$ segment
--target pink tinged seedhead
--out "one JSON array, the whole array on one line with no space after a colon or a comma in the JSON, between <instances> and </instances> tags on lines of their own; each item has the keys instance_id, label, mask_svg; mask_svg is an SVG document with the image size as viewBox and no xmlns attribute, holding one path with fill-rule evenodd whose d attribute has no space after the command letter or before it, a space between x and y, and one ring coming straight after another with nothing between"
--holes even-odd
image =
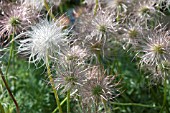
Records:
<instances>
[{"instance_id":1,"label":"pink tinged seedhead","mask_svg":"<svg viewBox=\"0 0 170 113\"><path fill-rule=\"evenodd\" d=\"M157 8L156 9L155 3L156 5L156 1L154 0L149 1L145 0L141 1L139 1L134 4L133 8L133 12L132 12L134 15L136 19L138 19L139 22L144 22L145 25L149 19L150 22L151 21L155 20L153 21L157 22L164 14Z\"/></svg>"},{"instance_id":2,"label":"pink tinged seedhead","mask_svg":"<svg viewBox=\"0 0 170 113\"><path fill-rule=\"evenodd\" d=\"M79 62L84 62L87 58L88 57L86 49L82 49L80 46L76 45L74 46L73 46L69 49L65 55L65 56L68 61L73 61L78 62L81 63Z\"/></svg>"},{"instance_id":3,"label":"pink tinged seedhead","mask_svg":"<svg viewBox=\"0 0 170 113\"><path fill-rule=\"evenodd\" d=\"M169 55L170 49L168 37L168 32L163 29L160 30L156 30L150 33L150 35L146 36L144 40L145 40L143 44L142 46L141 44L141 49L143 49L139 51L143 53L143 56L142 54L141 59L140 64L146 64L151 66L156 67L161 64L162 64L163 61L169 61L170 59L170 53Z\"/></svg>"},{"instance_id":4,"label":"pink tinged seedhead","mask_svg":"<svg viewBox=\"0 0 170 113\"><path fill-rule=\"evenodd\" d=\"M22 4L10 4L5 7L9 7L4 9L6 9L3 14L4 15L0 17L2 18L0 21L0 36L7 35L8 37L13 33L18 33L27 29L26 27L32 24L33 22L37 17L32 11L32 10L26 7Z\"/></svg>"},{"instance_id":5,"label":"pink tinged seedhead","mask_svg":"<svg viewBox=\"0 0 170 113\"><path fill-rule=\"evenodd\" d=\"M45 0L21 0L19 1L27 7L29 7L33 10L37 11L41 11L43 8L44 4L43 1Z\"/></svg>"},{"instance_id":6,"label":"pink tinged seedhead","mask_svg":"<svg viewBox=\"0 0 170 113\"><path fill-rule=\"evenodd\" d=\"M87 76L87 80L84 82L83 86L80 90L80 95L81 95L83 99L83 103L84 102L88 104L90 103L88 102L96 102L96 100L98 100L103 101L100 99L103 99L107 101L111 100L118 96L120 92L118 91L117 86L119 85L119 81L118 83L115 83L115 76L111 76L107 75L106 74L103 69L98 68L100 67L95 67L95 66L85 75Z\"/></svg>"},{"instance_id":7,"label":"pink tinged seedhead","mask_svg":"<svg viewBox=\"0 0 170 113\"><path fill-rule=\"evenodd\" d=\"M74 58L70 59L66 59L64 55L63 55L59 57L63 57L65 58L60 58L63 60L59 60L57 63L57 69L56 71L57 75L55 81L56 87L57 89L61 88L65 88L61 91L64 92L65 92L69 90L73 91L79 89L80 86L82 86L83 82L86 78L85 74L86 74L89 69L85 63L81 63L74 59L78 59L79 58L72 59Z\"/></svg>"}]
</instances>

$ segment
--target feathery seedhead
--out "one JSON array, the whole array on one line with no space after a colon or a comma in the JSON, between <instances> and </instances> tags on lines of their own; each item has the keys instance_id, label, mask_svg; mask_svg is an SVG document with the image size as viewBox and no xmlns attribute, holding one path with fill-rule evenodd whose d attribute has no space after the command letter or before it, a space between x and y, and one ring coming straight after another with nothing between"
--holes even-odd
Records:
<instances>
[{"instance_id":1,"label":"feathery seedhead","mask_svg":"<svg viewBox=\"0 0 170 113\"><path fill-rule=\"evenodd\" d=\"M107 101L114 99L114 98L119 95L115 93L119 92L116 87L118 87L116 86L120 84L118 83L114 83L115 77L116 76L106 76L106 74L102 68L101 71L99 67L94 67L85 75L87 75L87 79L84 83L81 89L80 90L80 95L82 96L83 102L90 104L89 103L89 102L93 102L100 101L101 103L101 99L103 99Z\"/></svg>"},{"instance_id":2,"label":"feathery seedhead","mask_svg":"<svg viewBox=\"0 0 170 113\"><path fill-rule=\"evenodd\" d=\"M159 30L157 30L151 31L149 35L142 39L141 42L143 39L144 43L143 42L141 46L140 46L142 50L139 50L144 54L141 57L141 59L140 64L144 64L149 65L155 67L156 67L161 64L162 64L162 61L169 61L170 59L170 53L169 55L170 50L169 41L167 37L168 37L168 32L163 30L166 30L163 28Z\"/></svg>"},{"instance_id":3,"label":"feathery seedhead","mask_svg":"<svg viewBox=\"0 0 170 113\"><path fill-rule=\"evenodd\" d=\"M27 7L30 7L32 10L41 11L44 5L43 1L45 0L21 0L19 1Z\"/></svg>"},{"instance_id":4,"label":"feathery seedhead","mask_svg":"<svg viewBox=\"0 0 170 113\"><path fill-rule=\"evenodd\" d=\"M111 40L109 39L113 38L114 34L116 30L116 27L114 27L118 24L113 22L113 18L114 18L112 14L107 10L104 11L100 10L95 16L95 17L90 15L89 13L82 15L83 18L80 17L80 21L77 22L76 27L80 27L74 30L79 34L77 36L76 43L86 49L89 53L92 59L93 58L97 56L100 55L104 56L104 48L106 41Z\"/></svg>"},{"instance_id":5,"label":"feathery seedhead","mask_svg":"<svg viewBox=\"0 0 170 113\"><path fill-rule=\"evenodd\" d=\"M63 91L61 92L65 92L69 90L74 91L72 90L79 89L80 86L82 86L83 82L86 78L85 74L86 74L89 68L83 63L78 63L73 60L68 61L68 60L64 58L60 58L64 60L61 61L60 59L57 65L57 72L56 70L57 75L55 79L56 88L58 89L59 88L65 88L61 90ZM60 57L64 57L66 56L62 56Z\"/></svg>"},{"instance_id":6,"label":"feathery seedhead","mask_svg":"<svg viewBox=\"0 0 170 113\"><path fill-rule=\"evenodd\" d=\"M133 11L135 18L139 20L137 21L141 22L139 23L144 22L145 25L147 22L148 21L153 21L154 19L155 24L164 14L158 9L157 9L155 5L156 3L154 0L152 1L153 0L149 1L146 0L142 1L134 2Z\"/></svg>"},{"instance_id":7,"label":"feathery seedhead","mask_svg":"<svg viewBox=\"0 0 170 113\"><path fill-rule=\"evenodd\" d=\"M86 50L81 48L80 46L76 45L74 46L73 46L69 49L71 50L68 50L65 54L67 60L69 61L82 62L86 59L87 59L87 55L88 57L87 52Z\"/></svg>"},{"instance_id":8,"label":"feathery seedhead","mask_svg":"<svg viewBox=\"0 0 170 113\"><path fill-rule=\"evenodd\" d=\"M114 16L113 18L113 14L109 12L109 10L104 11L100 10L100 12L99 10L95 16L92 16L92 14L87 13L81 16L80 19L82 19L75 24L78 26L75 26L80 28L76 29L76 31L78 31L80 38L84 38L89 36L88 35L92 36L98 40L98 41L103 40L107 38L109 38L110 35L112 35L115 29L116 23L113 22ZM84 32L86 34L82 36L81 36Z\"/></svg>"},{"instance_id":9,"label":"feathery seedhead","mask_svg":"<svg viewBox=\"0 0 170 113\"><path fill-rule=\"evenodd\" d=\"M113 15L108 11L99 11L96 15L92 20L91 25L91 35L99 39L96 40L106 40L104 39L109 38L109 36L113 34L114 29L115 30L114 26L115 28L115 23L113 21Z\"/></svg>"},{"instance_id":10,"label":"feathery seedhead","mask_svg":"<svg viewBox=\"0 0 170 113\"><path fill-rule=\"evenodd\" d=\"M29 8L25 7L25 5L23 4L18 4L10 3L12 4L4 5L4 7L5 7L3 12L4 12L2 16L1 17L2 19L0 21L0 34L1 38L5 33L8 37L13 33L17 33L25 30L27 26L32 24L37 17L33 11Z\"/></svg>"},{"instance_id":11,"label":"feathery seedhead","mask_svg":"<svg viewBox=\"0 0 170 113\"><path fill-rule=\"evenodd\" d=\"M137 22L134 20L128 20L129 18L127 17L127 22L121 25L122 27L119 28L120 32L122 33L121 38L117 39L124 42L125 43L124 48L127 49L125 48L129 46L129 45L135 48L138 44L139 42L140 44L139 40L141 37L142 39L143 33L144 35L146 30L139 25L138 22Z\"/></svg>"},{"instance_id":12,"label":"feathery seedhead","mask_svg":"<svg viewBox=\"0 0 170 113\"><path fill-rule=\"evenodd\" d=\"M127 5L132 1L130 0L105 0L106 8L110 8L120 13L128 11L127 10Z\"/></svg>"},{"instance_id":13,"label":"feathery seedhead","mask_svg":"<svg viewBox=\"0 0 170 113\"><path fill-rule=\"evenodd\" d=\"M33 62L34 63L38 61L42 60L45 62L47 56L57 58L58 53L63 52L65 49L67 45L67 42L66 35L68 35L69 31L67 30L63 30L64 26L60 24L60 19L59 19L55 21L48 21L47 19L43 19L45 20L42 20L34 26L32 26L30 31L27 31L22 33L15 38L19 38L23 36L29 37L20 41L20 45L18 49L18 52L22 54L29 55L29 62Z\"/></svg>"}]
</instances>

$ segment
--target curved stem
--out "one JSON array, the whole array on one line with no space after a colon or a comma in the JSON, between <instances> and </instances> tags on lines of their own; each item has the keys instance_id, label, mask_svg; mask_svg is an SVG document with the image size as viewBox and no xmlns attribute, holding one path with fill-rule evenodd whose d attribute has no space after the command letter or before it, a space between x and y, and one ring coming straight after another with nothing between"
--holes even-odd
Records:
<instances>
[{"instance_id":1,"label":"curved stem","mask_svg":"<svg viewBox=\"0 0 170 113\"><path fill-rule=\"evenodd\" d=\"M46 64L48 76L50 80L50 81L53 91L56 101L57 104L59 108L59 113L63 113L62 110L59 99L57 92L54 85L54 81L52 77L50 68L48 60L48 54L46 57Z\"/></svg>"},{"instance_id":2,"label":"curved stem","mask_svg":"<svg viewBox=\"0 0 170 113\"><path fill-rule=\"evenodd\" d=\"M67 113L70 113L70 90L68 90L67 93Z\"/></svg>"},{"instance_id":3,"label":"curved stem","mask_svg":"<svg viewBox=\"0 0 170 113\"><path fill-rule=\"evenodd\" d=\"M16 107L16 112L19 113L20 113L19 107L17 102L12 93L13 92L11 92L9 87L3 74L1 68L0 71L0 75L3 81L8 92L14 103Z\"/></svg>"}]
</instances>

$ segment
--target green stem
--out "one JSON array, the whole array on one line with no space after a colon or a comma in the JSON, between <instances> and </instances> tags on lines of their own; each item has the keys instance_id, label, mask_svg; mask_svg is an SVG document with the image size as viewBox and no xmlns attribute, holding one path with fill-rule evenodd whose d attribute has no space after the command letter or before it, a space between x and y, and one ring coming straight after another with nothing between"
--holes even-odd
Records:
<instances>
[{"instance_id":1,"label":"green stem","mask_svg":"<svg viewBox=\"0 0 170 113\"><path fill-rule=\"evenodd\" d=\"M165 73L164 87L164 96L163 103L160 113L163 113L163 111L166 105L167 92L167 83L166 79L167 81L166 77L167 78Z\"/></svg>"},{"instance_id":2,"label":"green stem","mask_svg":"<svg viewBox=\"0 0 170 113\"><path fill-rule=\"evenodd\" d=\"M21 113L20 112L18 104L11 91L5 78L2 72L2 70L0 70L1 77L9 94L13 101L16 107L16 109L17 113ZM7 76L8 72L11 62L12 57L14 53L13 54L14 48L14 37L15 33L13 31L12 36L11 38L12 42L10 49L9 57L8 61L8 65L6 69L5 75Z\"/></svg>"},{"instance_id":3,"label":"green stem","mask_svg":"<svg viewBox=\"0 0 170 113\"><path fill-rule=\"evenodd\" d=\"M51 10L50 11L50 6L49 8L48 4L46 0L44 0L44 4L47 11L52 19L56 20L56 19Z\"/></svg>"},{"instance_id":4,"label":"green stem","mask_svg":"<svg viewBox=\"0 0 170 113\"><path fill-rule=\"evenodd\" d=\"M66 102L67 98L67 97L60 103L60 107L61 106ZM55 113L59 108L58 106L52 113ZM72 93L71 96L75 94L76 93L78 92L76 91Z\"/></svg>"},{"instance_id":5,"label":"green stem","mask_svg":"<svg viewBox=\"0 0 170 113\"><path fill-rule=\"evenodd\" d=\"M97 10L99 6L99 3L98 2L100 1L96 0L95 2L94 15L94 17L97 13Z\"/></svg>"},{"instance_id":6,"label":"green stem","mask_svg":"<svg viewBox=\"0 0 170 113\"><path fill-rule=\"evenodd\" d=\"M4 76L1 69L0 70L0 75L3 81L8 92L14 103L16 107L16 112L19 113L20 113L19 107L17 102L10 89Z\"/></svg>"},{"instance_id":7,"label":"green stem","mask_svg":"<svg viewBox=\"0 0 170 113\"><path fill-rule=\"evenodd\" d=\"M154 108L160 109L162 107L158 106L149 105L137 103L120 103L112 102L110 103L114 105L125 106L137 106L141 107Z\"/></svg>"},{"instance_id":8,"label":"green stem","mask_svg":"<svg viewBox=\"0 0 170 113\"><path fill-rule=\"evenodd\" d=\"M67 98L67 97L60 103L60 107L61 106L66 102ZM52 113L56 113L56 112L59 108L58 106Z\"/></svg>"},{"instance_id":9,"label":"green stem","mask_svg":"<svg viewBox=\"0 0 170 113\"><path fill-rule=\"evenodd\" d=\"M70 90L68 90L67 93L67 113L70 113Z\"/></svg>"},{"instance_id":10,"label":"green stem","mask_svg":"<svg viewBox=\"0 0 170 113\"><path fill-rule=\"evenodd\" d=\"M5 75L7 75L10 65L13 54L14 46L14 32L12 35L11 41L12 39L12 44L11 44L9 57L8 61L8 65L6 69Z\"/></svg>"},{"instance_id":11,"label":"green stem","mask_svg":"<svg viewBox=\"0 0 170 113\"><path fill-rule=\"evenodd\" d=\"M53 91L57 104L59 108L59 113L63 113L62 110L59 99L57 92L54 85L54 80L53 80L50 68L48 60L48 54L46 57L46 64L48 76L50 80L50 81Z\"/></svg>"}]
</instances>

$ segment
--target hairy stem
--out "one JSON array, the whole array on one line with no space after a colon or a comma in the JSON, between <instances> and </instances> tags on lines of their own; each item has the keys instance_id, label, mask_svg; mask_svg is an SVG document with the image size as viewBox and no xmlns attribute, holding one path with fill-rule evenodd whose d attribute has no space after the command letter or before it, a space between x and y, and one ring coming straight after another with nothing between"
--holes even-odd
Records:
<instances>
[{"instance_id":1,"label":"hairy stem","mask_svg":"<svg viewBox=\"0 0 170 113\"><path fill-rule=\"evenodd\" d=\"M53 91L56 101L57 104L59 108L59 113L63 113L62 110L59 99L57 92L54 85L54 80L53 80L50 68L48 60L48 54L46 57L46 61L47 73L50 80L50 81Z\"/></svg>"},{"instance_id":2,"label":"hairy stem","mask_svg":"<svg viewBox=\"0 0 170 113\"><path fill-rule=\"evenodd\" d=\"M9 87L3 74L1 68L0 71L0 75L3 81L8 92L14 103L16 107L16 112L19 113L20 113L19 107L17 102L12 93Z\"/></svg>"},{"instance_id":3,"label":"hairy stem","mask_svg":"<svg viewBox=\"0 0 170 113\"><path fill-rule=\"evenodd\" d=\"M60 107L61 106L67 101L67 95L64 100L60 103ZM56 113L56 112L59 108L58 106L52 113ZM77 90L70 95L71 96L72 96L76 93L77 93L78 90Z\"/></svg>"},{"instance_id":4,"label":"hairy stem","mask_svg":"<svg viewBox=\"0 0 170 113\"><path fill-rule=\"evenodd\" d=\"M60 103L60 107L61 106L66 102L67 98L67 97ZM56 113L56 112L59 108L58 106L52 113Z\"/></svg>"},{"instance_id":5,"label":"hairy stem","mask_svg":"<svg viewBox=\"0 0 170 113\"><path fill-rule=\"evenodd\" d=\"M70 90L68 90L67 93L67 113L70 113Z\"/></svg>"},{"instance_id":6,"label":"hairy stem","mask_svg":"<svg viewBox=\"0 0 170 113\"><path fill-rule=\"evenodd\" d=\"M94 13L95 16L97 14L97 10L99 6L99 3L98 2L100 1L96 0L95 0L95 4Z\"/></svg>"}]
</instances>

